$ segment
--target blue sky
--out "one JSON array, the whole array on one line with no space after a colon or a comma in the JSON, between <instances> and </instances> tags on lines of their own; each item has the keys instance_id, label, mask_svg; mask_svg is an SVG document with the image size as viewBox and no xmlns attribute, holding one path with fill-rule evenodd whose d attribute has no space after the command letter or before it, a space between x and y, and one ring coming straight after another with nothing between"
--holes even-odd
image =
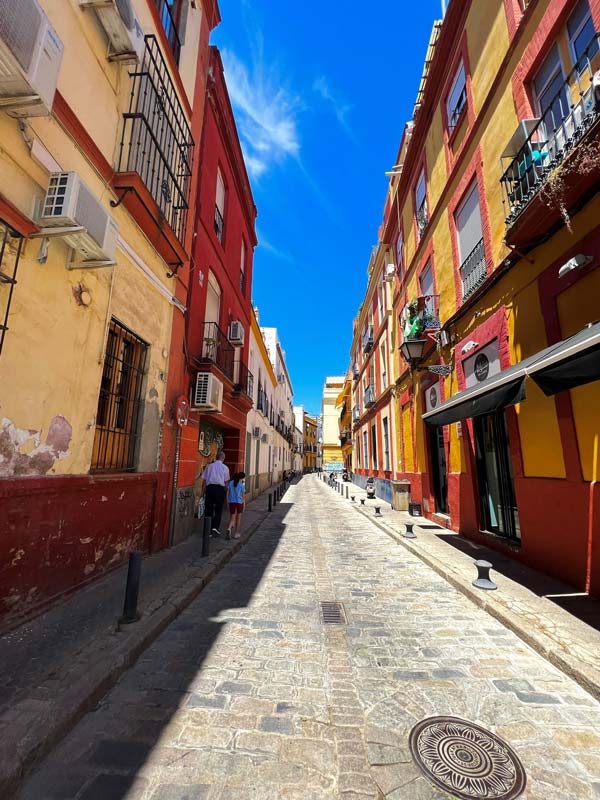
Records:
<instances>
[{"instance_id":1,"label":"blue sky","mask_svg":"<svg viewBox=\"0 0 600 800\"><path fill-rule=\"evenodd\" d=\"M261 325L277 326L295 391L295 402L318 414L325 375L343 374L348 366L353 320L366 288L366 270L372 246L376 244L388 180L383 173L393 165L405 121L410 119L433 21L441 16L440 1L376 0L372 3L307 1L301 4L268 0L219 0L223 20L211 39L222 51L228 85L258 211L257 229L259 241L254 260L253 300L259 308Z\"/></svg>"}]
</instances>

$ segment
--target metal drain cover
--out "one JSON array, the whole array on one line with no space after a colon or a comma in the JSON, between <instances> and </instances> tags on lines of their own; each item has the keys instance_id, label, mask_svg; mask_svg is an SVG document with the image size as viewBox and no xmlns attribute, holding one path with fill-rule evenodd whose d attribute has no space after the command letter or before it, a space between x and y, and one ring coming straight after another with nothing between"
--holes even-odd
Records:
<instances>
[{"instance_id":1,"label":"metal drain cover","mask_svg":"<svg viewBox=\"0 0 600 800\"><path fill-rule=\"evenodd\" d=\"M521 796L526 786L526 776L522 763L509 745L494 734L473 723L452 717L433 717L420 721L410 732L410 747L415 762L426 776L438 787L461 800L513 800Z\"/></svg>"},{"instance_id":2,"label":"metal drain cover","mask_svg":"<svg viewBox=\"0 0 600 800\"><path fill-rule=\"evenodd\" d=\"M343 607L339 602L325 601L320 602L322 620L324 624L345 624L346 620Z\"/></svg>"}]
</instances>

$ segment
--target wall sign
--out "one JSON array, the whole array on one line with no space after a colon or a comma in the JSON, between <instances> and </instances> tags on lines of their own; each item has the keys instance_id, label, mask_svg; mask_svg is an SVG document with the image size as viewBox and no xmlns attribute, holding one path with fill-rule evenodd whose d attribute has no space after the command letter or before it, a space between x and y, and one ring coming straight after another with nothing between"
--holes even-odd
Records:
<instances>
[{"instance_id":1,"label":"wall sign","mask_svg":"<svg viewBox=\"0 0 600 800\"><path fill-rule=\"evenodd\" d=\"M469 388L478 385L487 379L501 372L499 348L498 338L494 340L484 347L478 350L467 358L462 362L465 376L466 387Z\"/></svg>"},{"instance_id":2,"label":"wall sign","mask_svg":"<svg viewBox=\"0 0 600 800\"><path fill-rule=\"evenodd\" d=\"M427 412L434 410L441 403L440 388L439 383L436 383L429 387L425 391L425 404Z\"/></svg>"}]
</instances>

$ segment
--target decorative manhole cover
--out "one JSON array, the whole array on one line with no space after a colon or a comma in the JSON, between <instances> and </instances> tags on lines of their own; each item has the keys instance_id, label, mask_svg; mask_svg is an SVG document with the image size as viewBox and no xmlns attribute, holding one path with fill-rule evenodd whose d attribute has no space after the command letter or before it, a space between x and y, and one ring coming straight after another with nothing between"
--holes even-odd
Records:
<instances>
[{"instance_id":1,"label":"decorative manhole cover","mask_svg":"<svg viewBox=\"0 0 600 800\"><path fill-rule=\"evenodd\" d=\"M433 717L420 721L410 732L410 747L414 760L427 777L443 790L462 800L512 800L521 796L526 786L526 775L520 760L510 746L492 733L473 723L451 717Z\"/></svg>"},{"instance_id":2,"label":"decorative manhole cover","mask_svg":"<svg viewBox=\"0 0 600 800\"><path fill-rule=\"evenodd\" d=\"M323 624L345 624L346 621L342 605L339 602L323 601L320 603L321 609Z\"/></svg>"}]
</instances>

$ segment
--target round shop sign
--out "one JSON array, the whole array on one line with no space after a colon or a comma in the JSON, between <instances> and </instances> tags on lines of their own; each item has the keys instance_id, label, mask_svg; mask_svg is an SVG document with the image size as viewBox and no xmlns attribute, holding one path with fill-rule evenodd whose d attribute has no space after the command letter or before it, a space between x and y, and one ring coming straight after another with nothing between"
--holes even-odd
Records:
<instances>
[{"instance_id":1,"label":"round shop sign","mask_svg":"<svg viewBox=\"0 0 600 800\"><path fill-rule=\"evenodd\" d=\"M432 410L437 406L438 400L437 386L433 386L430 390L429 397L429 403Z\"/></svg>"},{"instance_id":2,"label":"round shop sign","mask_svg":"<svg viewBox=\"0 0 600 800\"><path fill-rule=\"evenodd\" d=\"M480 353L475 360L474 367L474 371L477 381L482 382L488 377L490 367L490 363L488 358L485 353Z\"/></svg>"}]
</instances>

